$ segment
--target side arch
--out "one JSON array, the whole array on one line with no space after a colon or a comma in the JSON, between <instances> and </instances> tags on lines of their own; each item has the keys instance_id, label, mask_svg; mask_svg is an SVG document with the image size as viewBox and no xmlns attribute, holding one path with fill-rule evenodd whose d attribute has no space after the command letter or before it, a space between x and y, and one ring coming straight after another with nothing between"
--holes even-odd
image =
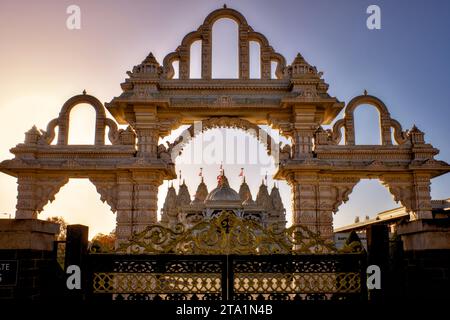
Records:
<instances>
[{"instance_id":1,"label":"side arch","mask_svg":"<svg viewBox=\"0 0 450 320\"><path fill-rule=\"evenodd\" d=\"M365 94L353 98L347 105L344 112L344 118L341 119L335 122L329 140L333 144L338 144L341 139L341 129L344 128L345 136L345 144L351 146L355 146L355 135L354 112L360 105L367 104L376 108L380 115L380 121L379 123L381 135L381 145L386 146L392 145L391 127L393 131L395 140L399 145L407 142L408 140L406 133L402 129L400 123L391 117L388 109L384 102L375 96Z\"/></svg>"},{"instance_id":2,"label":"side arch","mask_svg":"<svg viewBox=\"0 0 450 320\"><path fill-rule=\"evenodd\" d=\"M91 105L95 110L96 114L95 131L95 145L104 145L105 141L104 137L105 129L106 116L104 108L102 103L98 99L93 96L85 94L81 94L73 97L66 101L61 110L59 115L58 124L59 129L58 134L58 145L67 145L68 143L69 124L70 116L70 112L73 108L79 104L84 103Z\"/></svg>"},{"instance_id":3,"label":"side arch","mask_svg":"<svg viewBox=\"0 0 450 320\"><path fill-rule=\"evenodd\" d=\"M347 145L355 145L355 134L354 113L357 107L363 104L368 104L376 108L380 116L380 120L379 124L381 135L381 145L392 145L391 134L391 119L390 114L385 104L378 98L374 96L368 95L362 95L354 98L350 101L345 110L345 136Z\"/></svg>"},{"instance_id":4,"label":"side arch","mask_svg":"<svg viewBox=\"0 0 450 320\"><path fill-rule=\"evenodd\" d=\"M105 109L103 105L98 99L93 96L82 93L84 94L74 96L65 102L57 118L52 119L48 124L46 130L37 130L37 128L33 128L26 134L32 136L28 140L29 143L33 143L32 141L36 140L34 143L38 143L40 145L50 145L55 137L55 130L58 126L58 133L57 146L68 146L68 138L70 118L70 113L73 108L79 104L84 103L91 105L94 109L96 114L95 125L95 137L94 146L105 145L105 132L107 126L109 128L108 137L109 141L114 145L134 145L135 141L135 134L130 126L125 130L123 129L119 129L115 121L106 117Z\"/></svg>"}]
</instances>

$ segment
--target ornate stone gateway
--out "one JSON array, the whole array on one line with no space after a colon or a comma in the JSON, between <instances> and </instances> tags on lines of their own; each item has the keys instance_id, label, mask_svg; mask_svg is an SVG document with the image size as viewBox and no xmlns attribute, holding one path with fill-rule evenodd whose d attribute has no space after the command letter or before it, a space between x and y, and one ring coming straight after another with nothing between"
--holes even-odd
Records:
<instances>
[{"instance_id":1,"label":"ornate stone gateway","mask_svg":"<svg viewBox=\"0 0 450 320\"><path fill-rule=\"evenodd\" d=\"M333 230L333 214L347 198L360 178L379 178L410 214L411 219L431 218L430 180L449 171L450 167L447 163L433 159L439 151L424 141L424 133L415 127L404 131L399 122L391 118L387 106L377 98L367 94L356 97L345 106L344 118L336 121L332 129L324 130L322 125L330 124L344 107L344 103L327 94L328 86L318 71L299 54L289 66L283 56L273 49L266 38L251 27L240 13L227 7L210 13L199 28L185 36L178 48L164 58L161 66L151 53L140 64L134 67L122 85L123 93L105 105L118 124L129 124L127 130L119 130L115 121L106 118L104 105L97 99L85 93L71 98L64 104L58 117L50 121L45 131L34 127L25 134L25 141L10 150L16 157L0 163L0 171L17 177L18 189L16 219L36 219L44 207L70 178L88 178L96 187L102 198L117 215L117 236L120 243L126 242L134 233L144 231L149 226L157 222L157 190L164 180L176 178L174 160L189 138L184 135L168 146L158 145L158 139L181 125L192 125L197 121L203 121L203 130L218 127L232 127L249 131L259 129L258 125L270 125L291 141L289 145L281 146L256 134L259 140L266 143L269 154L278 157L279 166L274 178L286 180L291 186L294 223L318 233L324 238L331 238ZM212 79L212 45L211 36L213 23L220 18L232 18L239 26L239 79ZM88 103L96 109L95 145L68 145L69 116L71 108L81 103ZM381 146L355 145L354 111L361 104L372 104L380 112ZM201 79L189 79L190 47L196 39L202 42ZM261 49L261 79L249 79L249 41L258 41ZM174 79L173 62L179 62L179 79ZM109 128L108 138L113 145L105 145L105 127ZM275 79L271 78L271 63L276 62ZM198 133L193 125L187 132L193 137ZM345 133L342 143L341 130ZM56 145L51 144L56 137Z\"/></svg>"}]
</instances>

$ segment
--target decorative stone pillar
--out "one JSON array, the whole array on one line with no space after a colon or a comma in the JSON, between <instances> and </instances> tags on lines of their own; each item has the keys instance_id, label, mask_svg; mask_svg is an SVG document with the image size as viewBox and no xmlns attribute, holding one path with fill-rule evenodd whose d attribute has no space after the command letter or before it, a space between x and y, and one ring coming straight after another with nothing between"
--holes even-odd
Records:
<instances>
[{"instance_id":1,"label":"decorative stone pillar","mask_svg":"<svg viewBox=\"0 0 450 320\"><path fill-rule=\"evenodd\" d=\"M298 172L290 174L287 178L287 180L292 190L292 208L294 224L298 224L306 227L310 230L315 233L319 232L320 218L320 213L317 206L318 186L317 174L313 172L311 173L302 173Z\"/></svg>"},{"instance_id":2,"label":"decorative stone pillar","mask_svg":"<svg viewBox=\"0 0 450 320\"><path fill-rule=\"evenodd\" d=\"M315 172L297 172L289 175L287 180L292 189L292 199L294 224L298 224L306 227L314 233L319 233L322 238L331 240L333 236L333 212L337 211L340 204L348 200L348 196L360 179L356 177L336 177L332 175L323 174L319 174Z\"/></svg>"},{"instance_id":3,"label":"decorative stone pillar","mask_svg":"<svg viewBox=\"0 0 450 320\"><path fill-rule=\"evenodd\" d=\"M249 60L249 52L248 29L248 25L241 25L243 24L239 25L239 78L242 79L249 79L250 75Z\"/></svg>"},{"instance_id":4,"label":"decorative stone pillar","mask_svg":"<svg viewBox=\"0 0 450 320\"><path fill-rule=\"evenodd\" d=\"M271 54L269 48L261 46L261 64L260 62L261 67L261 79L263 79L267 80L271 79L271 58L270 60Z\"/></svg>"},{"instance_id":5,"label":"decorative stone pillar","mask_svg":"<svg viewBox=\"0 0 450 320\"><path fill-rule=\"evenodd\" d=\"M432 217L431 191L430 187L431 185L430 176L427 174L422 174L414 173L414 196L413 211L414 217L412 217L412 220L423 219L431 219Z\"/></svg>"},{"instance_id":6,"label":"decorative stone pillar","mask_svg":"<svg viewBox=\"0 0 450 320\"><path fill-rule=\"evenodd\" d=\"M301 130L296 130L294 134L294 153L293 155L294 159L300 159L311 158L312 156L312 149L313 145L312 140L314 135L314 131L310 129L303 129Z\"/></svg>"},{"instance_id":7,"label":"decorative stone pillar","mask_svg":"<svg viewBox=\"0 0 450 320\"><path fill-rule=\"evenodd\" d=\"M143 128L139 128L135 131L137 131L137 137L138 157L157 158L157 149L159 136L158 129Z\"/></svg>"},{"instance_id":8,"label":"decorative stone pillar","mask_svg":"<svg viewBox=\"0 0 450 320\"><path fill-rule=\"evenodd\" d=\"M138 233L142 231L148 226L157 222L157 207L158 187L163 183L163 175L157 170L137 170L130 173L119 173L117 179L117 223L116 232L118 244L127 241L134 233Z\"/></svg>"},{"instance_id":9,"label":"decorative stone pillar","mask_svg":"<svg viewBox=\"0 0 450 320\"><path fill-rule=\"evenodd\" d=\"M190 47L189 47L182 45L179 52L180 57L179 64L179 79L181 79L186 80L190 78Z\"/></svg>"},{"instance_id":10,"label":"decorative stone pillar","mask_svg":"<svg viewBox=\"0 0 450 320\"><path fill-rule=\"evenodd\" d=\"M380 114L380 120L381 140L381 144L384 145L392 145L391 123L391 118L390 118L389 114Z\"/></svg>"},{"instance_id":11,"label":"decorative stone pillar","mask_svg":"<svg viewBox=\"0 0 450 320\"><path fill-rule=\"evenodd\" d=\"M354 118L352 113L348 114L346 114L344 119L345 123L345 144L350 146L354 146L355 144L355 137Z\"/></svg>"},{"instance_id":12,"label":"decorative stone pillar","mask_svg":"<svg viewBox=\"0 0 450 320\"><path fill-rule=\"evenodd\" d=\"M202 42L201 46L202 54L201 65L202 79L211 79L212 75L212 53L211 34L211 30L210 28L205 26L202 31Z\"/></svg>"},{"instance_id":13,"label":"decorative stone pillar","mask_svg":"<svg viewBox=\"0 0 450 320\"><path fill-rule=\"evenodd\" d=\"M17 182L18 186L18 191L16 208L16 212L15 219L37 219L38 213L36 209L35 192L36 187L35 180L35 176L32 174L22 174L18 176Z\"/></svg>"},{"instance_id":14,"label":"decorative stone pillar","mask_svg":"<svg viewBox=\"0 0 450 320\"><path fill-rule=\"evenodd\" d=\"M159 135L159 126L157 114L157 107L154 105L139 105L134 107L135 117L135 121L133 125L137 135L137 143L138 157L152 158L155 159L157 158L157 151Z\"/></svg>"},{"instance_id":15,"label":"decorative stone pillar","mask_svg":"<svg viewBox=\"0 0 450 320\"><path fill-rule=\"evenodd\" d=\"M320 113L317 111L315 106L295 106L294 109L294 114L293 114L295 122L293 124L294 128L293 137L294 154L293 155L294 159L301 159L310 158L314 155L312 154L313 146L313 138L315 132L319 126Z\"/></svg>"},{"instance_id":16,"label":"decorative stone pillar","mask_svg":"<svg viewBox=\"0 0 450 320\"><path fill-rule=\"evenodd\" d=\"M134 195L133 199L134 204L133 217L133 225L132 232L141 232L149 225L157 222L158 187L163 183L163 175L158 171L133 171L134 189Z\"/></svg>"},{"instance_id":17,"label":"decorative stone pillar","mask_svg":"<svg viewBox=\"0 0 450 320\"><path fill-rule=\"evenodd\" d=\"M131 237L132 233L133 211L133 182L130 174L122 173L117 174L117 204L116 229L117 243L119 244L126 241Z\"/></svg>"}]
</instances>

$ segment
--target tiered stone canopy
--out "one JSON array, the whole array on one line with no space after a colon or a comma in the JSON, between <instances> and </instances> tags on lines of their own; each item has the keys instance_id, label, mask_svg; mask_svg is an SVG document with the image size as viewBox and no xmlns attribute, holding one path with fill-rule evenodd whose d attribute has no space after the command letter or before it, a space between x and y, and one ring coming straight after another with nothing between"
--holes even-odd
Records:
<instances>
[{"instance_id":1,"label":"tiered stone canopy","mask_svg":"<svg viewBox=\"0 0 450 320\"><path fill-rule=\"evenodd\" d=\"M117 214L117 235L120 242L129 238L132 233L141 231L157 219L157 190L162 181L176 178L174 163L182 148L191 138L205 130L218 127L238 128L250 133L263 143L279 165L275 178L287 180L292 189L292 203L294 222L305 226L327 238L332 236L332 215L347 198L360 178L379 178L410 213L411 219L431 218L430 179L450 171L450 167L447 163L433 159L439 151L424 141L424 133L415 127L404 132L400 123L392 119L385 104L377 98L366 93L353 99L345 108L344 118L337 121L331 130L324 130L321 125L330 124L344 107L344 103L327 94L328 86L318 71L299 54L290 65L286 65L285 58L274 50L265 37L251 28L241 13L225 7L209 14L199 28L185 36L180 46L164 58L162 66L151 53L141 64L134 67L121 87L123 92L105 105L118 123L130 125L127 130L118 130L115 121L106 118L104 106L95 97L85 94L73 97L65 103L58 118L51 121L45 131L34 127L26 134L25 141L10 150L16 157L0 163L0 171L18 177L17 219L36 219L39 213L71 177L89 178L95 185L101 196ZM231 18L239 25L239 79L212 79L212 44L211 40L212 26L219 18ZM95 146L67 145L70 109L81 103L89 103L97 110ZM355 145L354 110L361 104L372 104L380 112L381 145ZM202 43L201 79L189 79L190 45L199 39ZM260 45L261 79L249 79L249 41L257 41ZM270 125L290 140L290 144L281 146L259 129L259 125ZM167 135L174 129L186 124L190 126L183 135L167 146L158 145L158 139ZM105 127L109 127L109 139L113 145L104 145ZM179 79L174 79L174 61L179 61ZM276 79L271 79L271 63L276 62ZM57 145L52 145L56 126L58 130ZM341 145L341 130L345 131L345 140ZM199 129L193 124L200 120L203 126ZM172 197L174 190L168 190Z\"/></svg>"}]
</instances>

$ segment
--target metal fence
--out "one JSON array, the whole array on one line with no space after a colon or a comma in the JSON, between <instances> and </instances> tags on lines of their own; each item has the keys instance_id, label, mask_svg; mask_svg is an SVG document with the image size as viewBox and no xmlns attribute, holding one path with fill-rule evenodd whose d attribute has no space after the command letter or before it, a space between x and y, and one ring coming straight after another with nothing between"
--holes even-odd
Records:
<instances>
[{"instance_id":1,"label":"metal fence","mask_svg":"<svg viewBox=\"0 0 450 320\"><path fill-rule=\"evenodd\" d=\"M349 253L347 254L264 255L165 255L89 254L87 264L87 282L89 290L87 298L93 300L147 300L151 301L166 300L346 300L366 300L365 267L366 258L364 253Z\"/></svg>"}]
</instances>

